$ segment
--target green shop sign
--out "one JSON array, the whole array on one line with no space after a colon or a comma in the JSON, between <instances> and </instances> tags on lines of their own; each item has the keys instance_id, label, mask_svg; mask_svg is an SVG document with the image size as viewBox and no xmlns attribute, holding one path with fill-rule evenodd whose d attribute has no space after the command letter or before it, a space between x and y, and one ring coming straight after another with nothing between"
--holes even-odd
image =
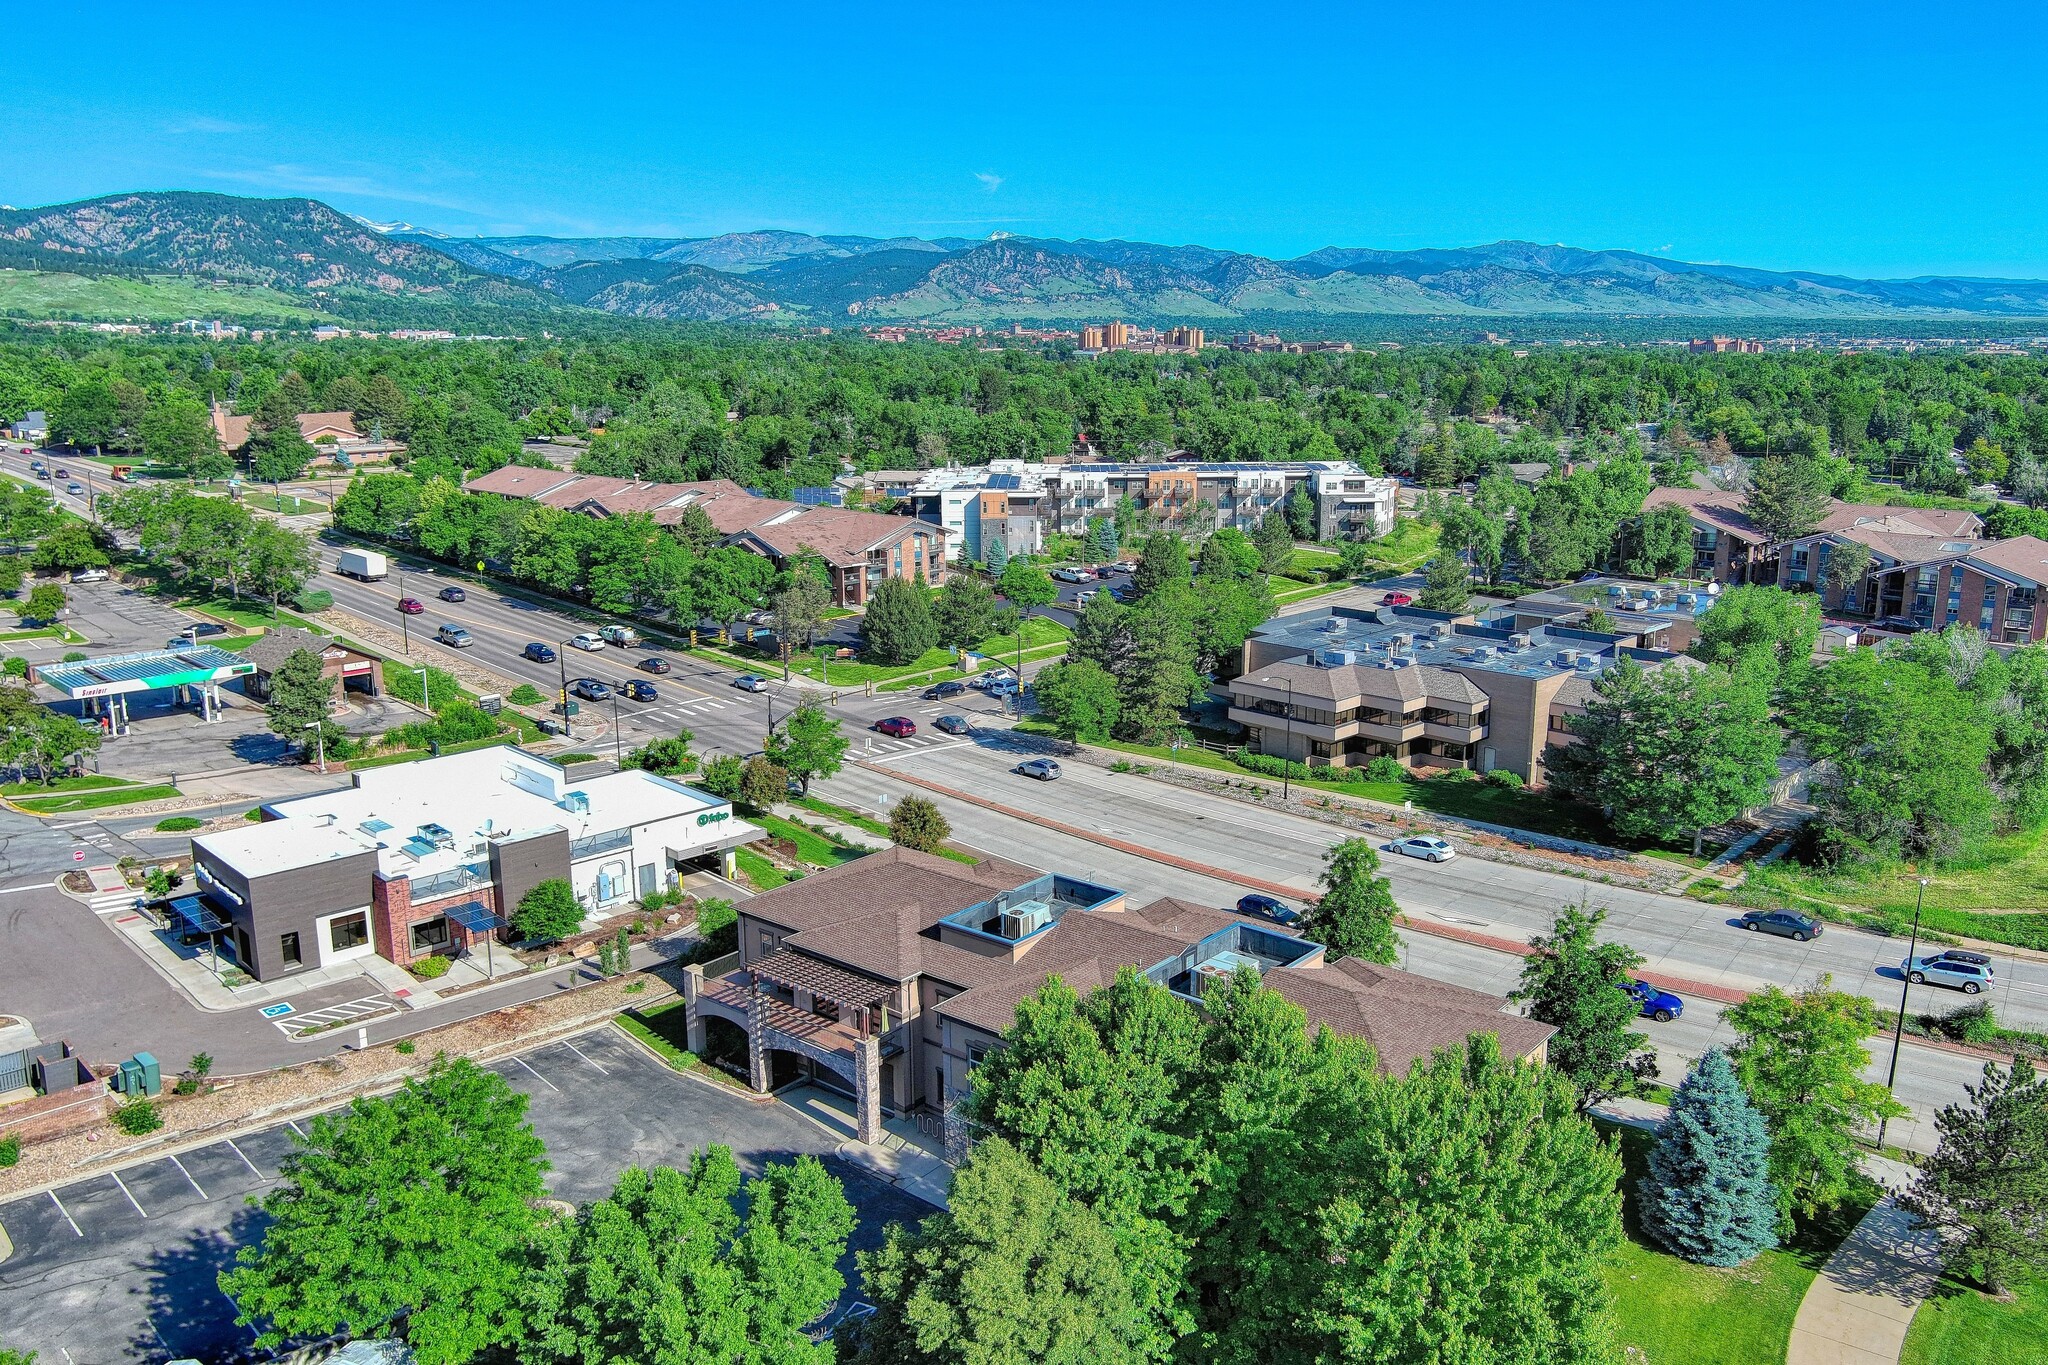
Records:
<instances>
[{"instance_id":1,"label":"green shop sign","mask_svg":"<svg viewBox=\"0 0 2048 1365\"><path fill-rule=\"evenodd\" d=\"M697 825L701 827L731 819L731 811L708 811L699 814L696 821Z\"/></svg>"}]
</instances>

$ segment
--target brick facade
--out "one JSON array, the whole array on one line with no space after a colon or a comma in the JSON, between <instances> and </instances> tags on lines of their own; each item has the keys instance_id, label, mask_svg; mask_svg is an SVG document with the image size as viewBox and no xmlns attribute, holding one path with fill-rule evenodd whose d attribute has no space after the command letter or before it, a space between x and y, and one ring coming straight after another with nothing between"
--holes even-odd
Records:
<instances>
[{"instance_id":1,"label":"brick facade","mask_svg":"<svg viewBox=\"0 0 2048 1365\"><path fill-rule=\"evenodd\" d=\"M370 918L373 943L379 956L405 967L435 951L453 953L480 944L483 939L451 923L449 942L440 949L413 951L411 928L438 918L456 906L478 901L497 914L501 914L496 887L487 885L453 896L417 903L411 901L411 882L405 878L387 879L380 874L373 877Z\"/></svg>"}]
</instances>

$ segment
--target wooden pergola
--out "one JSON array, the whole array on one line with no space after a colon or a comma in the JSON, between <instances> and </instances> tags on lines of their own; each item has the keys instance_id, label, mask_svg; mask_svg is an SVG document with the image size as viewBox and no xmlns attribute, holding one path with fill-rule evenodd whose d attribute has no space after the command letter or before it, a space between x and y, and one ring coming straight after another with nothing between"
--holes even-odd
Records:
<instances>
[{"instance_id":1,"label":"wooden pergola","mask_svg":"<svg viewBox=\"0 0 2048 1365\"><path fill-rule=\"evenodd\" d=\"M884 1011L894 987L859 976L791 950L783 948L748 966L753 988L758 992L763 982L802 992L851 1012L853 1023L863 1038L873 1036L877 1011Z\"/></svg>"}]
</instances>

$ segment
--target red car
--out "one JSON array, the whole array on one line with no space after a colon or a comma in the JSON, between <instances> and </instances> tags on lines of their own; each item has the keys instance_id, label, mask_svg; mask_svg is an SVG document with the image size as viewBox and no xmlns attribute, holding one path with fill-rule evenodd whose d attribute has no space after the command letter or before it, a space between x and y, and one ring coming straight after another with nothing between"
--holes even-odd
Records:
<instances>
[{"instance_id":1,"label":"red car","mask_svg":"<svg viewBox=\"0 0 2048 1365\"><path fill-rule=\"evenodd\" d=\"M897 716L883 719L875 723L872 728L878 732L895 738L905 738L914 736L917 732L916 723L907 717Z\"/></svg>"},{"instance_id":2,"label":"red car","mask_svg":"<svg viewBox=\"0 0 2048 1365\"><path fill-rule=\"evenodd\" d=\"M1412 594L1400 591L1386 593L1383 599L1383 604L1390 606L1402 606L1411 605L1414 600Z\"/></svg>"},{"instance_id":3,"label":"red car","mask_svg":"<svg viewBox=\"0 0 2048 1365\"><path fill-rule=\"evenodd\" d=\"M398 604L398 611L403 614L412 615L423 614L426 609L423 603L417 599L408 597L400 600Z\"/></svg>"}]
</instances>

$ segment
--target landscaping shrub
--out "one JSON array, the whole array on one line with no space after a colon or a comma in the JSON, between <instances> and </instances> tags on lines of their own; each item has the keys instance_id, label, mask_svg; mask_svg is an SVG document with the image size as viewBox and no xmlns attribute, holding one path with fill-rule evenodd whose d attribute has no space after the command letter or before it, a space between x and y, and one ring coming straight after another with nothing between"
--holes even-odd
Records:
<instances>
[{"instance_id":1,"label":"landscaping shrub","mask_svg":"<svg viewBox=\"0 0 2048 1365\"><path fill-rule=\"evenodd\" d=\"M1381 755L1371 759L1362 769L1365 781L1377 783L1402 781L1407 775L1407 770L1399 760L1387 755Z\"/></svg>"},{"instance_id":2,"label":"landscaping shrub","mask_svg":"<svg viewBox=\"0 0 2048 1365\"><path fill-rule=\"evenodd\" d=\"M555 942L575 933L583 923L585 913L568 880L556 878L539 882L523 896L511 918L511 927L525 939L538 942Z\"/></svg>"},{"instance_id":3,"label":"landscaping shrub","mask_svg":"<svg viewBox=\"0 0 2048 1365\"><path fill-rule=\"evenodd\" d=\"M950 825L934 802L919 796L905 796L897 802L892 810L889 822L890 837L896 844L925 853L936 852L951 835Z\"/></svg>"},{"instance_id":4,"label":"landscaping shrub","mask_svg":"<svg viewBox=\"0 0 2048 1365\"><path fill-rule=\"evenodd\" d=\"M89 656L83 652L77 651L71 651L64 654L62 661L66 663L71 663L80 662L86 660Z\"/></svg>"},{"instance_id":5,"label":"landscaping shrub","mask_svg":"<svg viewBox=\"0 0 2048 1365\"><path fill-rule=\"evenodd\" d=\"M446 975L451 968L451 961L446 956L434 955L416 960L410 967L411 973L422 980L434 980Z\"/></svg>"},{"instance_id":6,"label":"landscaping shrub","mask_svg":"<svg viewBox=\"0 0 2048 1365\"><path fill-rule=\"evenodd\" d=\"M437 739L444 746L489 738L498 733L498 724L495 719L470 702L458 701L437 709L438 719L434 727Z\"/></svg>"},{"instance_id":7,"label":"landscaping shrub","mask_svg":"<svg viewBox=\"0 0 2048 1365\"><path fill-rule=\"evenodd\" d=\"M150 1099L139 1097L118 1106L113 1115L114 1125L125 1134L133 1136L143 1135L160 1129L164 1122L158 1105Z\"/></svg>"},{"instance_id":8,"label":"landscaping shrub","mask_svg":"<svg viewBox=\"0 0 2048 1365\"><path fill-rule=\"evenodd\" d=\"M1975 1001L1959 1007L1942 1016L1927 1016L1924 1021L1927 1026L1939 1034L1961 1042L1983 1045L1996 1041L2000 1031L1990 1001Z\"/></svg>"},{"instance_id":9,"label":"landscaping shrub","mask_svg":"<svg viewBox=\"0 0 2048 1365\"><path fill-rule=\"evenodd\" d=\"M1485 772L1484 780L1491 784L1502 789L1518 789L1525 786L1524 778L1512 770L1498 767Z\"/></svg>"},{"instance_id":10,"label":"landscaping shrub","mask_svg":"<svg viewBox=\"0 0 2048 1365\"><path fill-rule=\"evenodd\" d=\"M514 705L536 705L545 701L545 695L536 687L529 683L521 683L508 694L507 700Z\"/></svg>"},{"instance_id":11,"label":"landscaping shrub","mask_svg":"<svg viewBox=\"0 0 2048 1365\"><path fill-rule=\"evenodd\" d=\"M7 657L0 665L0 671L4 671L7 676L18 678L25 678L29 670L29 663L25 658L17 657Z\"/></svg>"},{"instance_id":12,"label":"landscaping shrub","mask_svg":"<svg viewBox=\"0 0 2048 1365\"><path fill-rule=\"evenodd\" d=\"M416 1044L410 1039L402 1039L394 1044L394 1051L400 1055L411 1056L416 1052Z\"/></svg>"},{"instance_id":13,"label":"landscaping shrub","mask_svg":"<svg viewBox=\"0 0 2048 1365\"><path fill-rule=\"evenodd\" d=\"M18 1135L10 1134L0 1138L0 1168L8 1168L18 1163L22 1143Z\"/></svg>"},{"instance_id":14,"label":"landscaping shrub","mask_svg":"<svg viewBox=\"0 0 2048 1365\"><path fill-rule=\"evenodd\" d=\"M182 832L201 828L204 823L200 818L188 816L171 816L160 820L154 827L157 832Z\"/></svg>"},{"instance_id":15,"label":"landscaping shrub","mask_svg":"<svg viewBox=\"0 0 2048 1365\"><path fill-rule=\"evenodd\" d=\"M739 798L744 768L743 762L737 755L722 755L712 759L698 776L696 785L728 801Z\"/></svg>"}]
</instances>

